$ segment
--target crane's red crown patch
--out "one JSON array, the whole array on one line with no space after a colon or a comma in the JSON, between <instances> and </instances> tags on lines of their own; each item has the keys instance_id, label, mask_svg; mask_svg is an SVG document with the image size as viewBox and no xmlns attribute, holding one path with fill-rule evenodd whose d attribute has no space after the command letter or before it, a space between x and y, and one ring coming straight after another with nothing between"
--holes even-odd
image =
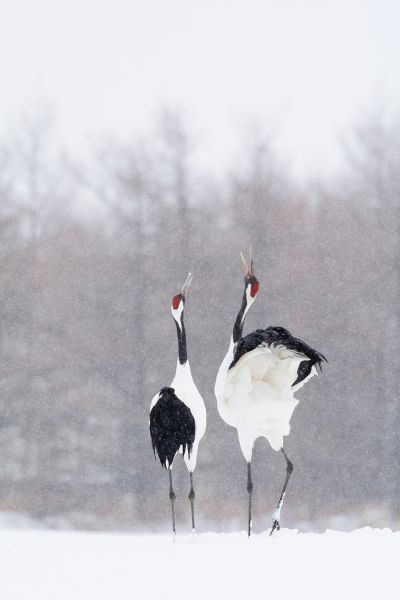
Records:
<instances>
[{"instance_id":1,"label":"crane's red crown patch","mask_svg":"<svg viewBox=\"0 0 400 600\"><path fill-rule=\"evenodd\" d=\"M250 290L251 297L255 297L259 290L259 283L256 279L251 285L251 292Z\"/></svg>"},{"instance_id":2,"label":"crane's red crown patch","mask_svg":"<svg viewBox=\"0 0 400 600\"><path fill-rule=\"evenodd\" d=\"M174 310L177 310L182 299L180 294L176 295L175 295L172 300L172 306Z\"/></svg>"}]
</instances>

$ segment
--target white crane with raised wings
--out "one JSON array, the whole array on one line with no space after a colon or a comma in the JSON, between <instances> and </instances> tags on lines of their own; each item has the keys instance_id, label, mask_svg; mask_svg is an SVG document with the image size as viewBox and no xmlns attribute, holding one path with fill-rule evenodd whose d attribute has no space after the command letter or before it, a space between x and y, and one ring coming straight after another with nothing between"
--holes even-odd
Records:
<instances>
[{"instance_id":1,"label":"white crane with raised wings","mask_svg":"<svg viewBox=\"0 0 400 600\"><path fill-rule=\"evenodd\" d=\"M252 527L251 512L253 484L251 473L251 462L254 443L258 437L265 437L275 451L281 451L286 461L286 478L272 521L271 535L275 530L280 528L280 514L287 486L294 467L283 448L283 438L290 433L290 420L298 401L293 395L318 371L325 357L302 341L292 336L289 331L279 325L257 330L243 337L242 333L246 315L257 295L259 288L259 283L254 274L254 267L250 251L250 267L241 254L245 270L245 285L241 306L234 325L228 351L219 369L215 385L218 410L223 420L237 429L241 449L247 464L247 490L249 495L248 512L248 535L250 536Z\"/></svg>"}]
</instances>

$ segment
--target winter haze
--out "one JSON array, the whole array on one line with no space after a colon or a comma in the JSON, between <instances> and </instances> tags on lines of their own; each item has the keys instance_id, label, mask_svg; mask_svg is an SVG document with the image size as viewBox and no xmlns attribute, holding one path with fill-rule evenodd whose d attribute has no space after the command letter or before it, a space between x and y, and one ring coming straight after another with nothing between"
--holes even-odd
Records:
<instances>
[{"instance_id":1,"label":"winter haze","mask_svg":"<svg viewBox=\"0 0 400 600\"><path fill-rule=\"evenodd\" d=\"M260 291L246 322L245 331L280 324L327 356L329 363L300 393L285 448L295 466L282 515L283 525L308 532L359 526L398 527L400 519L398 356L399 349L400 145L399 4L391 1L240 1L168 2L7 0L0 3L0 343L0 508L11 520L15 512L49 527L149 532L170 530L168 479L152 455L147 418L152 396L173 380L177 353L176 332L169 305L190 270L194 277L187 299L185 319L192 373L207 406L208 426L200 447L195 476L198 530L228 531L246 528L246 467L235 433L218 416L213 389L217 369L226 351L243 292L243 271L239 255L252 245ZM284 459L260 439L254 448L254 531L269 528L285 473ZM178 530L189 531L188 473L179 459L174 469Z\"/></svg>"}]
</instances>

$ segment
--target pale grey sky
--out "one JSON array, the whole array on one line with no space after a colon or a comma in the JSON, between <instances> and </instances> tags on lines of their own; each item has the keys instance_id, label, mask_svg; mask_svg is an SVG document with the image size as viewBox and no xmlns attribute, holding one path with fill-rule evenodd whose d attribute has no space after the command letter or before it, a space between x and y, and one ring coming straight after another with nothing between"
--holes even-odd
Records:
<instances>
[{"instance_id":1,"label":"pale grey sky","mask_svg":"<svg viewBox=\"0 0 400 600\"><path fill-rule=\"evenodd\" d=\"M310 173L331 168L338 156L338 137L377 100L394 111L400 101L400 3L393 0L142 0L0 0L0 124L2 128L42 101L54 105L60 136L73 149L82 148L87 137L109 132L124 136L151 127L156 110L164 104L184 110L189 124L198 137L199 160L216 171L241 149L239 142L248 122L256 122L276 132L280 150L289 158L294 169Z\"/></svg>"}]
</instances>

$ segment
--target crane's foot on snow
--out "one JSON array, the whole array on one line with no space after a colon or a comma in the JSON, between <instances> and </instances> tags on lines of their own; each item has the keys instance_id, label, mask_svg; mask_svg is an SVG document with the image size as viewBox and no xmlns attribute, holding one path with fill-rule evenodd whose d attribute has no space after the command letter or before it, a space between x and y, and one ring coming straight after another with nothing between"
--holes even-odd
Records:
<instances>
[{"instance_id":1,"label":"crane's foot on snow","mask_svg":"<svg viewBox=\"0 0 400 600\"><path fill-rule=\"evenodd\" d=\"M272 536L275 530L279 531L280 529L280 523L277 519L273 518L271 531L270 532L270 536Z\"/></svg>"}]
</instances>

